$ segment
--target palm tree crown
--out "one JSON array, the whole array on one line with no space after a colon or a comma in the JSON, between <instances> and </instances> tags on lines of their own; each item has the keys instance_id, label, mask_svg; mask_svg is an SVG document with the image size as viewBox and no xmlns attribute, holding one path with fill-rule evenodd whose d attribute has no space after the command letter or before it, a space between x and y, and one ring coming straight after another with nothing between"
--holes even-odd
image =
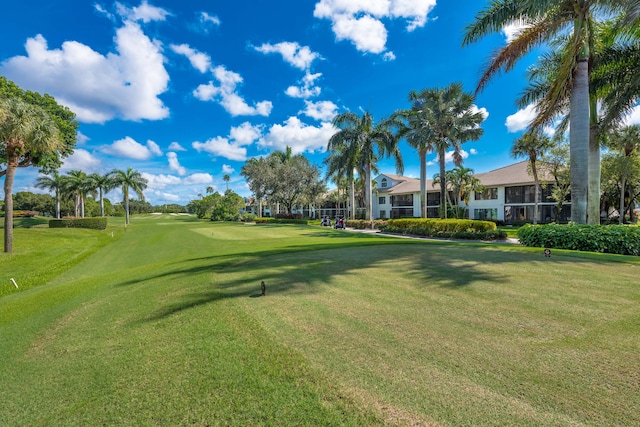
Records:
<instances>
[{"instance_id":1,"label":"palm tree crown","mask_svg":"<svg viewBox=\"0 0 640 427\"><path fill-rule=\"evenodd\" d=\"M125 206L125 225L129 225L129 189L133 190L141 200L144 200L143 190L147 188L148 180L144 178L140 172L133 169L133 168L129 168L125 171L115 169L110 172L110 174L113 178L116 184L122 186L123 199Z\"/></svg>"}]
</instances>

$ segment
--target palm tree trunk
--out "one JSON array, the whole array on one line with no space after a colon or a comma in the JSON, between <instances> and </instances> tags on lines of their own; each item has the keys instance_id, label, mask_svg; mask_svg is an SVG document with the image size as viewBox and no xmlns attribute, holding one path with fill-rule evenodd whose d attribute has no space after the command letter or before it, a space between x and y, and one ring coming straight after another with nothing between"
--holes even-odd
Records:
<instances>
[{"instance_id":1,"label":"palm tree trunk","mask_svg":"<svg viewBox=\"0 0 640 427\"><path fill-rule=\"evenodd\" d=\"M534 178L534 186L535 184L534 193L534 212L533 225L536 225L540 216L539 207L539 201L540 191L539 180L536 167L535 161L532 161L531 164L532 173Z\"/></svg>"},{"instance_id":2,"label":"palm tree trunk","mask_svg":"<svg viewBox=\"0 0 640 427\"><path fill-rule=\"evenodd\" d=\"M584 225L587 221L587 210L589 171L589 150L590 140L589 136L590 126L588 67L588 60L580 58L577 64L572 87L570 106L570 164L571 202L571 221Z\"/></svg>"},{"instance_id":3,"label":"palm tree trunk","mask_svg":"<svg viewBox=\"0 0 640 427\"><path fill-rule=\"evenodd\" d=\"M588 224L596 225L600 224L600 179L601 175L600 152L600 145L597 136L597 123L590 126L589 158L588 181L588 189L587 218ZM591 116L596 117L595 103L591 102Z\"/></svg>"},{"instance_id":4,"label":"palm tree trunk","mask_svg":"<svg viewBox=\"0 0 640 427\"><path fill-rule=\"evenodd\" d=\"M420 170L420 207L421 211L420 216L421 218L425 218L428 216L426 215L427 209L426 210L427 203L426 179L427 174L426 155L427 154L426 150L422 150L419 152Z\"/></svg>"},{"instance_id":5,"label":"palm tree trunk","mask_svg":"<svg viewBox=\"0 0 640 427\"><path fill-rule=\"evenodd\" d=\"M621 192L620 196L619 213L619 224L624 224L625 206L624 199L626 183L626 177L623 175L621 179Z\"/></svg>"},{"instance_id":6,"label":"palm tree trunk","mask_svg":"<svg viewBox=\"0 0 640 427\"><path fill-rule=\"evenodd\" d=\"M355 221L355 180L353 176L352 176L350 180L350 194L351 214L351 219Z\"/></svg>"},{"instance_id":7,"label":"palm tree trunk","mask_svg":"<svg viewBox=\"0 0 640 427\"><path fill-rule=\"evenodd\" d=\"M100 216L102 217L106 216L104 214L104 207L103 192L101 187L100 189Z\"/></svg>"},{"instance_id":8,"label":"palm tree trunk","mask_svg":"<svg viewBox=\"0 0 640 427\"><path fill-rule=\"evenodd\" d=\"M445 159L445 149L439 149L438 154L440 174L440 192L441 206L441 210L440 217L446 219L447 217L447 199L446 182Z\"/></svg>"},{"instance_id":9,"label":"palm tree trunk","mask_svg":"<svg viewBox=\"0 0 640 427\"><path fill-rule=\"evenodd\" d=\"M370 220L371 224L371 229L373 229L372 203L372 199L371 176L371 165L367 164L364 169L365 169L365 195L366 215L365 219Z\"/></svg>"},{"instance_id":10,"label":"palm tree trunk","mask_svg":"<svg viewBox=\"0 0 640 427\"><path fill-rule=\"evenodd\" d=\"M59 191L56 187L55 194L55 203L56 215L56 219L60 219L60 196Z\"/></svg>"},{"instance_id":11,"label":"palm tree trunk","mask_svg":"<svg viewBox=\"0 0 640 427\"><path fill-rule=\"evenodd\" d=\"M13 235L13 202L12 189L15 177L15 174L18 162L17 156L13 155L10 158L9 153L15 151L7 147L7 154L8 162L5 176L4 189L5 196L4 217L4 251L8 253L12 253ZM15 156L15 161L11 158Z\"/></svg>"}]
</instances>

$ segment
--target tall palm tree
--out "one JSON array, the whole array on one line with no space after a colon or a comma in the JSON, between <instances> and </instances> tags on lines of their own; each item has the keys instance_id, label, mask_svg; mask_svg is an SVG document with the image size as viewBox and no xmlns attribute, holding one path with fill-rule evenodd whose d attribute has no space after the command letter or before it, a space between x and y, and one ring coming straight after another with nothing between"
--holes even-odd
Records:
<instances>
[{"instance_id":1,"label":"tall palm tree","mask_svg":"<svg viewBox=\"0 0 640 427\"><path fill-rule=\"evenodd\" d=\"M437 88L424 89L419 92L412 92L410 96L414 102L420 122L413 122L424 130L415 135L414 144L424 138L430 138L430 144L437 153L439 162L440 176L445 176L446 153L449 148L453 150L452 158L456 166L460 166L462 162L462 151L461 144L467 141L479 139L484 131L479 127L485 117L483 113L474 108L475 97L471 94L464 92L461 83L453 83L443 89ZM441 202L442 206L441 216L446 218L447 214L446 203L446 180L440 180ZM428 149L429 145L426 141L419 144L424 149ZM420 186L425 193L424 197L426 205L426 186ZM426 161L424 169L426 183ZM422 168L421 164L421 180L422 178Z\"/></svg>"},{"instance_id":2,"label":"tall palm tree","mask_svg":"<svg viewBox=\"0 0 640 427\"><path fill-rule=\"evenodd\" d=\"M460 212L464 212L469 202L471 194L477 191L483 191L483 187L480 180L473 176L474 171L470 168L466 168L462 166L458 166L447 172L448 178L447 178L451 185L456 205L455 208L456 218L460 218ZM460 207L464 201L465 207Z\"/></svg>"},{"instance_id":3,"label":"tall palm tree","mask_svg":"<svg viewBox=\"0 0 640 427\"><path fill-rule=\"evenodd\" d=\"M55 197L55 211L56 219L59 219L61 217L60 212L60 197L64 187L64 177L60 176L56 170L50 176L44 175L39 176L36 181L36 188L40 188L45 189L50 191L54 191Z\"/></svg>"},{"instance_id":4,"label":"tall palm tree","mask_svg":"<svg viewBox=\"0 0 640 427\"><path fill-rule=\"evenodd\" d=\"M395 127L399 128L402 124L395 117L387 118L375 123L371 114L366 111L361 117L351 112L347 112L337 115L333 120L333 125L339 129L330 139L328 145L328 150L331 151L339 147L350 152L347 158L358 159L360 166L364 173L365 189L366 219L370 220L373 228L371 177L372 170L379 159L385 156L394 158L397 172L401 174L404 168L400 151L398 147L398 139L392 129Z\"/></svg>"},{"instance_id":5,"label":"tall palm tree","mask_svg":"<svg viewBox=\"0 0 640 427\"><path fill-rule=\"evenodd\" d=\"M506 25L516 22L524 24L522 31L504 47L493 55L478 84L477 91L481 91L492 77L502 71L510 71L520 59L537 47L549 42L565 32L568 28L572 29L559 70L548 93L538 105L538 116L534 122L534 126L549 122L556 114L568 86L569 89L570 128L572 220L579 223L587 223L590 144L590 117L594 111L589 85L589 65L593 56L593 30L595 15L606 16L620 11L623 6L628 6L630 0L564 0L548 1L526 0L495 0L485 9L476 15L475 21L466 28L463 45L470 44L489 34L501 31ZM590 200L595 203L600 201Z\"/></svg>"},{"instance_id":6,"label":"tall palm tree","mask_svg":"<svg viewBox=\"0 0 640 427\"><path fill-rule=\"evenodd\" d=\"M540 133L527 133L515 140L511 150L512 156L516 158L521 157L528 157L529 167L534 180L535 189L534 190L534 212L533 225L537 224L538 218L540 217L539 206L540 187L538 174L537 161L544 153L554 146L550 138Z\"/></svg>"},{"instance_id":7,"label":"tall palm tree","mask_svg":"<svg viewBox=\"0 0 640 427\"><path fill-rule=\"evenodd\" d=\"M618 130L613 133L608 140L608 144L611 149L620 153L621 157L618 162L621 163L620 186L619 221L622 225L624 221L626 184L628 178L633 169L633 157L640 154L640 125L631 125Z\"/></svg>"},{"instance_id":8,"label":"tall palm tree","mask_svg":"<svg viewBox=\"0 0 640 427\"><path fill-rule=\"evenodd\" d=\"M226 185L226 189L227 191L229 190L229 186L230 176L227 174L226 173L223 177L224 182L225 180Z\"/></svg>"},{"instance_id":9,"label":"tall palm tree","mask_svg":"<svg viewBox=\"0 0 640 427\"><path fill-rule=\"evenodd\" d=\"M12 252L13 242L13 201L12 190L17 168L24 164L31 163L31 158L25 159L23 153L37 152L42 153L52 153L64 146L55 122L42 109L15 98L0 99L0 100L0 148L4 151L6 164L4 188L5 199L4 240L4 252Z\"/></svg>"},{"instance_id":10,"label":"tall palm tree","mask_svg":"<svg viewBox=\"0 0 640 427\"><path fill-rule=\"evenodd\" d=\"M84 202L86 195L95 192L96 187L93 179L91 176L80 170L70 170L63 178L63 190L74 197L75 203L75 216L84 218Z\"/></svg>"},{"instance_id":11,"label":"tall palm tree","mask_svg":"<svg viewBox=\"0 0 640 427\"><path fill-rule=\"evenodd\" d=\"M423 102L418 93L412 90L409 95L409 100L412 104L411 110L403 110L396 113L406 121L406 125L401 128L399 136L404 137L410 146L417 150L420 164L420 210L422 219L427 217L427 191L426 187L427 175L427 163L426 158L428 153L434 150L434 129L430 124L430 110L422 108Z\"/></svg>"},{"instance_id":12,"label":"tall palm tree","mask_svg":"<svg viewBox=\"0 0 640 427\"><path fill-rule=\"evenodd\" d=\"M98 190L100 202L100 216L105 216L104 211L104 194L117 187L117 183L115 182L113 178L110 174L106 174L102 175L96 173L89 175L96 189Z\"/></svg>"},{"instance_id":13,"label":"tall palm tree","mask_svg":"<svg viewBox=\"0 0 640 427\"><path fill-rule=\"evenodd\" d=\"M129 225L129 189L133 190L137 195L139 199L144 201L144 197L143 190L147 188L148 180L139 172L130 167L125 171L115 169L110 172L110 176L112 176L116 184L122 187L123 198L125 206L125 225Z\"/></svg>"},{"instance_id":14,"label":"tall palm tree","mask_svg":"<svg viewBox=\"0 0 640 427\"><path fill-rule=\"evenodd\" d=\"M345 144L339 144L329 151L329 155L325 158L324 162L327 167L326 174L326 179L332 178L337 184L341 182L346 178L349 189L349 203L351 207L351 219L355 219L355 170L360 167L361 163L358 157L359 153L355 150L351 150L349 145Z\"/></svg>"}]
</instances>

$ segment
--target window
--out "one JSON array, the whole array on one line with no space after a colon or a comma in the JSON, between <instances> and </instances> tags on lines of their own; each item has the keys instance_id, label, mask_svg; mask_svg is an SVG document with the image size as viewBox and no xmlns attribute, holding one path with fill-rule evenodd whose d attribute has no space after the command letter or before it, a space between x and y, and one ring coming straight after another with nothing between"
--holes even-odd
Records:
<instances>
[{"instance_id":1,"label":"window","mask_svg":"<svg viewBox=\"0 0 640 427\"><path fill-rule=\"evenodd\" d=\"M497 187L489 187L491 188L487 188L482 192L475 192L475 200L497 200L498 198L498 191Z\"/></svg>"},{"instance_id":2,"label":"window","mask_svg":"<svg viewBox=\"0 0 640 427\"><path fill-rule=\"evenodd\" d=\"M386 212L385 210L381 210L380 213L380 218L382 219L386 219Z\"/></svg>"},{"instance_id":3,"label":"window","mask_svg":"<svg viewBox=\"0 0 640 427\"><path fill-rule=\"evenodd\" d=\"M408 195L391 196L391 203L393 207L413 206L413 194L406 194Z\"/></svg>"},{"instance_id":4,"label":"window","mask_svg":"<svg viewBox=\"0 0 640 427\"><path fill-rule=\"evenodd\" d=\"M497 208L492 208L494 209L475 209L474 212L474 219L479 220L496 220L498 219L498 215Z\"/></svg>"},{"instance_id":5,"label":"window","mask_svg":"<svg viewBox=\"0 0 640 427\"><path fill-rule=\"evenodd\" d=\"M427 192L427 206L438 206L440 203L440 193L438 192Z\"/></svg>"},{"instance_id":6,"label":"window","mask_svg":"<svg viewBox=\"0 0 640 427\"><path fill-rule=\"evenodd\" d=\"M386 178L382 178L381 183L381 187L384 188L388 186L388 182Z\"/></svg>"},{"instance_id":7,"label":"window","mask_svg":"<svg viewBox=\"0 0 640 427\"><path fill-rule=\"evenodd\" d=\"M386 197L382 196L380 196L378 202L379 205L383 205L386 204Z\"/></svg>"},{"instance_id":8,"label":"window","mask_svg":"<svg viewBox=\"0 0 640 427\"><path fill-rule=\"evenodd\" d=\"M392 209L391 214L392 218L414 217L413 211L414 212L413 208L395 208L397 209Z\"/></svg>"}]
</instances>

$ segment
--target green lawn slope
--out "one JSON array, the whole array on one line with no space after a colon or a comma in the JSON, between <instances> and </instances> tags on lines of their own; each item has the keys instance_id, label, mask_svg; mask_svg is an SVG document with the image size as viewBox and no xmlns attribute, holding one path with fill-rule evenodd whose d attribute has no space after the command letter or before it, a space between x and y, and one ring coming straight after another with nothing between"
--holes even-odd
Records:
<instances>
[{"instance_id":1,"label":"green lawn slope","mask_svg":"<svg viewBox=\"0 0 640 427\"><path fill-rule=\"evenodd\" d=\"M538 250L503 245L418 241L305 226L213 223L166 215L135 217L130 227L98 232L62 235L46 234L53 240L70 238L69 248L96 239L95 248L74 265L66 264L29 289L11 292L0 299L0 425L315 425L640 425L640 400L637 391L640 368L638 260L556 251L548 259ZM34 256L21 249L0 259L3 269L9 262L16 271ZM46 238L34 229L16 236L16 245ZM267 297L260 297L259 283L267 282Z\"/></svg>"}]
</instances>

